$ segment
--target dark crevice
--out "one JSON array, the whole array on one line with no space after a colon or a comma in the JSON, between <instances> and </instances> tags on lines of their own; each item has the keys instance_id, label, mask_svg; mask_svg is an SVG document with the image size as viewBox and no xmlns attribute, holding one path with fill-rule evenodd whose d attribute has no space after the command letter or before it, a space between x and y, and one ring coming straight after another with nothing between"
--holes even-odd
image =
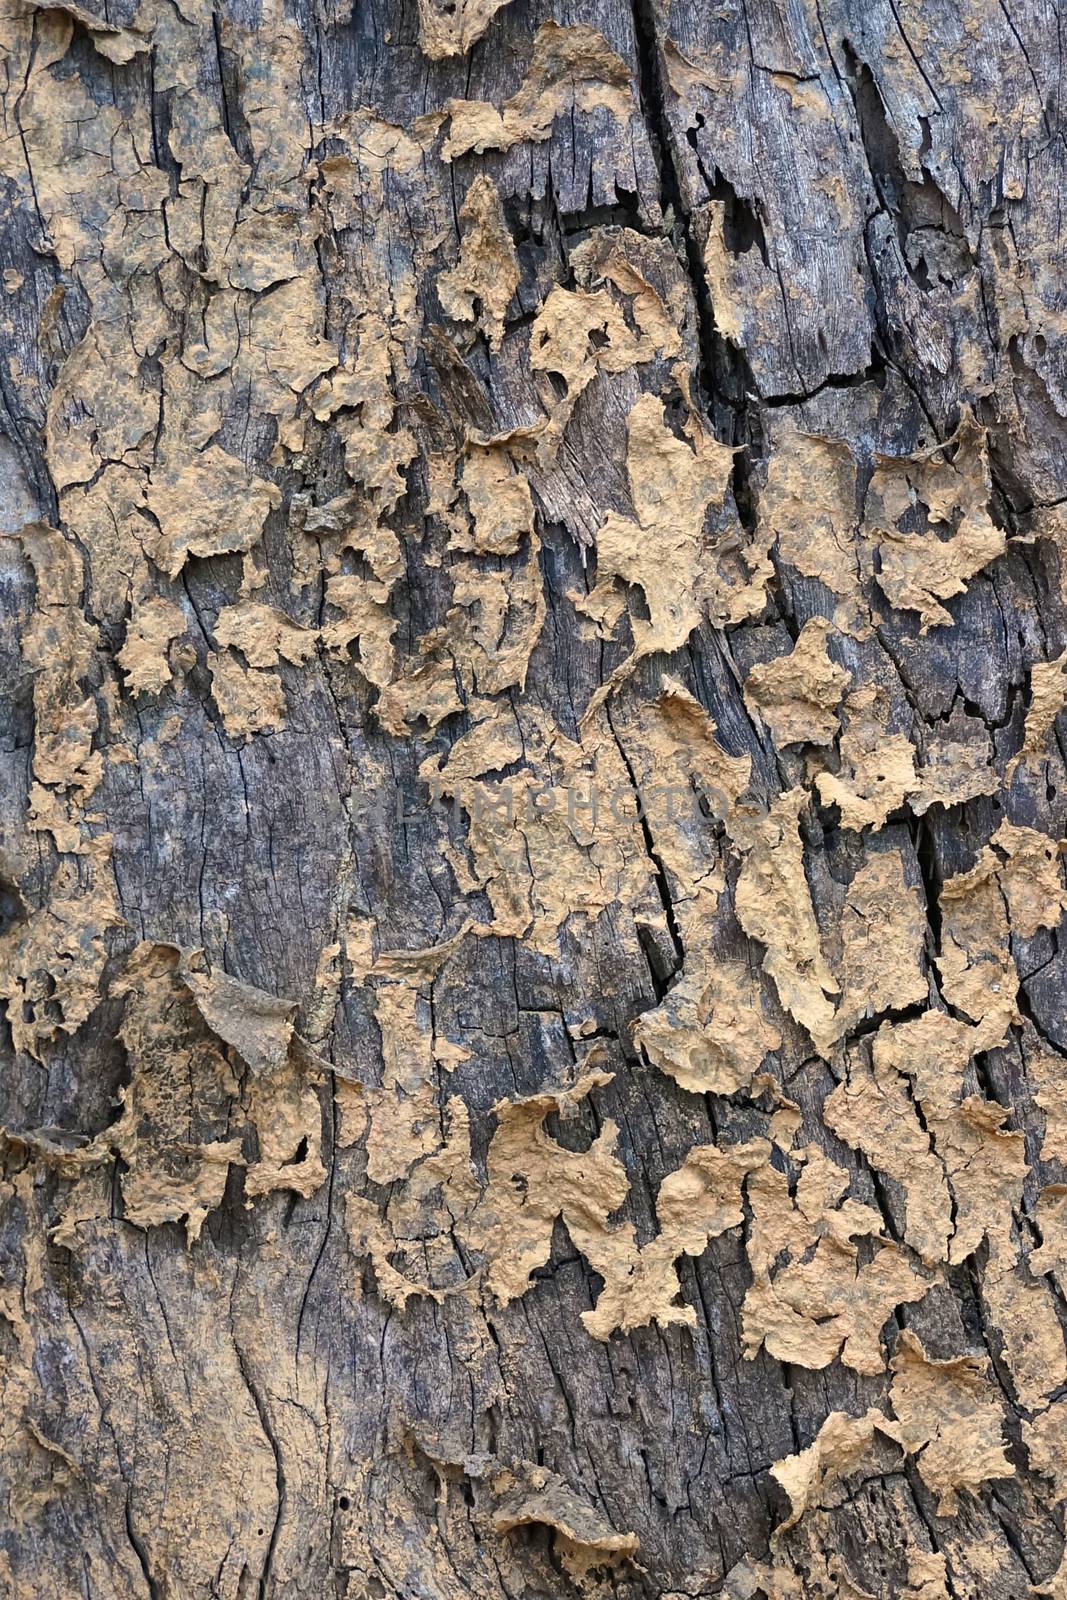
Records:
<instances>
[{"instance_id":1,"label":"dark crevice","mask_svg":"<svg viewBox=\"0 0 1067 1600\"><path fill-rule=\"evenodd\" d=\"M733 414L733 444L750 448L749 398L758 391L749 365L743 353L728 343L717 330L696 218L685 200L675 155L675 143L667 111L666 90L653 0L633 0L638 86L642 106L659 173L664 217L674 217L674 244L685 266L696 306L698 354L697 384L710 409L717 399ZM763 229L755 210L722 179L721 184L732 246L740 251L758 246L765 255ZM750 499L741 451L735 459L739 511Z\"/></svg>"},{"instance_id":2,"label":"dark crevice","mask_svg":"<svg viewBox=\"0 0 1067 1600\"><path fill-rule=\"evenodd\" d=\"M847 39L843 41L844 75L853 99L859 132L878 203L895 224L901 256L909 275L919 288L927 292L939 283L953 287L974 270L975 265L960 218L931 177L925 176L921 183L914 182L904 171L898 137L892 126L874 76Z\"/></svg>"},{"instance_id":3,"label":"dark crevice","mask_svg":"<svg viewBox=\"0 0 1067 1600\"><path fill-rule=\"evenodd\" d=\"M158 1582L152 1575L145 1546L133 1525L132 1512L129 1496L127 1493L124 1510L125 1526L128 1540L139 1562L151 1600L159 1600L161 1592Z\"/></svg>"},{"instance_id":4,"label":"dark crevice","mask_svg":"<svg viewBox=\"0 0 1067 1600\"><path fill-rule=\"evenodd\" d=\"M621 227L648 237L660 238L662 233L647 224L639 210L639 196L616 186L617 201L615 205L589 205L577 213L557 210L560 232L568 240L585 236L591 232L602 228Z\"/></svg>"},{"instance_id":5,"label":"dark crevice","mask_svg":"<svg viewBox=\"0 0 1067 1600\"><path fill-rule=\"evenodd\" d=\"M920 877L925 906L926 921L931 933L935 949L939 951L941 947L942 923L940 904L941 879L937 859L936 846L927 817L910 815L908 824Z\"/></svg>"},{"instance_id":6,"label":"dark crevice","mask_svg":"<svg viewBox=\"0 0 1067 1600\"><path fill-rule=\"evenodd\" d=\"M825 391L856 389L872 382L878 388L884 387L888 364L881 352L874 350L867 368L859 372L849 373L832 373L809 391L778 392L773 395L763 396L763 403L770 409L803 405Z\"/></svg>"},{"instance_id":7,"label":"dark crevice","mask_svg":"<svg viewBox=\"0 0 1067 1600\"><path fill-rule=\"evenodd\" d=\"M842 1037L850 1043L875 1034L887 1023L899 1026L919 1019L929 1009L924 1001L899 1007L890 1006L871 1014L848 1028L847 1033Z\"/></svg>"},{"instance_id":8,"label":"dark crevice","mask_svg":"<svg viewBox=\"0 0 1067 1600\"><path fill-rule=\"evenodd\" d=\"M763 265L769 272L772 268L759 203L741 194L719 169L713 168L710 175L701 162L698 150L698 128L689 129L687 137L704 178L710 201L722 206L722 236L725 247L734 257L740 257L755 248L759 252ZM703 118L697 113L698 127L703 124Z\"/></svg>"},{"instance_id":9,"label":"dark crevice","mask_svg":"<svg viewBox=\"0 0 1067 1600\"><path fill-rule=\"evenodd\" d=\"M676 971L680 971L684 965L685 950L676 918L667 875L662 860L657 852L645 809L641 805L637 818L641 830L647 856L653 869L653 874L676 959ZM613 722L610 707L606 707L607 719L634 793L639 794L640 790L632 764ZM664 980L649 960L651 974L655 984ZM642 946L648 960L648 952L642 940Z\"/></svg>"}]
</instances>

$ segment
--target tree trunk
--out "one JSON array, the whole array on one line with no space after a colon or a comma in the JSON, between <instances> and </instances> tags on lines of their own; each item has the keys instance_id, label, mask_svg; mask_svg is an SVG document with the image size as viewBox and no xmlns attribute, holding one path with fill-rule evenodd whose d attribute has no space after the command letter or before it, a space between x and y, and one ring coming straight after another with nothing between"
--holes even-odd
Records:
<instances>
[{"instance_id":1,"label":"tree trunk","mask_svg":"<svg viewBox=\"0 0 1067 1600\"><path fill-rule=\"evenodd\" d=\"M0 1590L15 1597L498 1599L595 1595L782 1600L1067 1595L1060 1502L1067 1497L1067 1031L1063 869L1067 415L1060 38L1051 9L837 0L831 5L509 0L291 1L11 0L4 22L3 739L0 996L6 1002L0 1308L4 1449Z\"/></svg>"}]
</instances>

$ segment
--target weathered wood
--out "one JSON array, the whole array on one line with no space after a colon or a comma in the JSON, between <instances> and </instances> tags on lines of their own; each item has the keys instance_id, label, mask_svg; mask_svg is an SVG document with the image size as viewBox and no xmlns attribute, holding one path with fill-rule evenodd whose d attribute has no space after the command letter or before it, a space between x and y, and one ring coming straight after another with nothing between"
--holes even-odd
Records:
<instances>
[{"instance_id":1,"label":"weathered wood","mask_svg":"<svg viewBox=\"0 0 1067 1600\"><path fill-rule=\"evenodd\" d=\"M5 1002L0 1313L4 1430L0 1591L16 1596L302 1597L749 1596L936 1600L1063 1591L1065 1053L1064 879L1066 398L1059 19L1050 7L634 3L456 0L456 4L10 4L3 23L0 644L0 998Z\"/></svg>"}]
</instances>

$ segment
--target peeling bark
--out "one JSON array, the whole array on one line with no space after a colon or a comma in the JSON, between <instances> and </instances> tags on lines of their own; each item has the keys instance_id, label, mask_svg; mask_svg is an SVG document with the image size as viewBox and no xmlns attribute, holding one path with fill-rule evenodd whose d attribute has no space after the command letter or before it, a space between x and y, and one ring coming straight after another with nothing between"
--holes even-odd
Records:
<instances>
[{"instance_id":1,"label":"peeling bark","mask_svg":"<svg viewBox=\"0 0 1067 1600\"><path fill-rule=\"evenodd\" d=\"M962 1600L1067 1594L1063 1531L1067 1300L1067 974L1059 932L1064 907L1067 417L1059 20L1044 6L689 4L468 0L345 8L328 1L8 3L3 14L0 431L0 1007L5 1070L0 1117L0 1590L9 1595L480 1600L610 1594L628 1600Z\"/></svg>"}]
</instances>

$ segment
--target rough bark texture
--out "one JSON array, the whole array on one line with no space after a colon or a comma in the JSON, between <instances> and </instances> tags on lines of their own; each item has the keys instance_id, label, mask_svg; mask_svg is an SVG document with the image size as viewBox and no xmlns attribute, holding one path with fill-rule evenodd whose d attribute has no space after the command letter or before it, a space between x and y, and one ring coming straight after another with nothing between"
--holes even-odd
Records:
<instances>
[{"instance_id":1,"label":"rough bark texture","mask_svg":"<svg viewBox=\"0 0 1067 1600\"><path fill-rule=\"evenodd\" d=\"M1067 386L1061 23L1043 0L793 0L360 3L4 0L1 650L4 682L0 967L4 1025L0 1591L18 1597L648 1597L1067 1596L1060 1503L1067 1497L1067 1030L1063 879Z\"/></svg>"}]
</instances>

